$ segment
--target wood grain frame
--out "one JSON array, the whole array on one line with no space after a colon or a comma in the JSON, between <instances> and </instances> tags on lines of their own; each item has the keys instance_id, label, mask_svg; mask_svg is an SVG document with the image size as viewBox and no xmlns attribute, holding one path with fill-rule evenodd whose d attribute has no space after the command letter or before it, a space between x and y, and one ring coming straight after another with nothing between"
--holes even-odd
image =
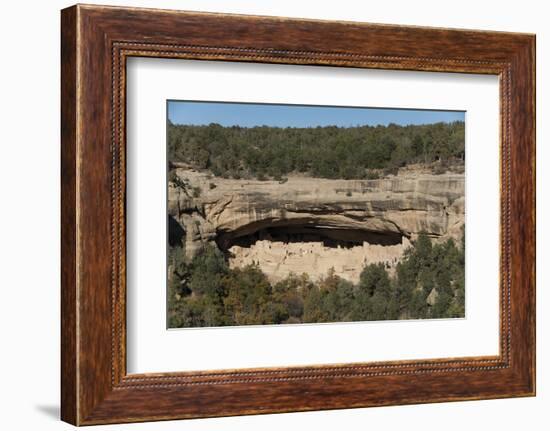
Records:
<instances>
[{"instance_id":1,"label":"wood grain frame","mask_svg":"<svg viewBox=\"0 0 550 431\"><path fill-rule=\"evenodd\" d=\"M61 42L62 232L61 419L76 425L328 409L525 396L535 395L535 35L352 23L79 5L62 10ZM500 266L500 350L499 356L279 368L127 375L125 353L125 135L126 59L131 56L269 63L492 74L500 76L501 215Z\"/></svg>"}]
</instances>

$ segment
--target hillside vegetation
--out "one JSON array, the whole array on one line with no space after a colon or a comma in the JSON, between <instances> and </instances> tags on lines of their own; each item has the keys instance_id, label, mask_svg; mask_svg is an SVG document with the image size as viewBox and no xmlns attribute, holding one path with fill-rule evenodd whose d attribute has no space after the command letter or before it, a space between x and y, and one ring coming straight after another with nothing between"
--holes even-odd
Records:
<instances>
[{"instance_id":1,"label":"hillside vegetation","mask_svg":"<svg viewBox=\"0 0 550 431\"><path fill-rule=\"evenodd\" d=\"M257 265L249 265L243 268L230 269L222 253L216 247L208 246L188 264L181 257L182 247L171 248L170 254L172 275L170 276L168 310L169 327L188 327L335 322L408 319L463 317L465 300L464 279L464 237L459 246L451 239L441 244L433 244L427 235L421 234L398 265L394 276L390 276L383 264L371 264L364 267L358 283L354 284L339 277L332 272L318 282L312 282L306 274L292 275L281 281L272 285Z\"/></svg>"},{"instance_id":2,"label":"hillside vegetation","mask_svg":"<svg viewBox=\"0 0 550 431\"><path fill-rule=\"evenodd\" d=\"M235 178L279 179L291 173L299 173L321 178L360 179L376 178L382 173L395 172L399 167L419 163L426 165L438 162L437 168L463 164L464 156L465 127L463 122L443 123L403 126L396 125L380 126L293 128L263 127L223 127L217 124L198 126L168 124L168 160L174 164L181 163L196 169L208 169L216 176Z\"/></svg>"}]
</instances>

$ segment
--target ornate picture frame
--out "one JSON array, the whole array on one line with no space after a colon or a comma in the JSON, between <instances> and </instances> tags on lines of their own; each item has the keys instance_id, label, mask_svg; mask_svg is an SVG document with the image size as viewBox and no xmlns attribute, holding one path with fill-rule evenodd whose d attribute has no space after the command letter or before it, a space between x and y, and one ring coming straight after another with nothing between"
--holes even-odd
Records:
<instances>
[{"instance_id":1,"label":"ornate picture frame","mask_svg":"<svg viewBox=\"0 0 550 431\"><path fill-rule=\"evenodd\" d=\"M61 41L62 236L61 419L76 425L82 425L422 403L527 396L535 395L535 35L401 26L127 8L78 5L62 10ZM131 57L144 57L301 65L319 65L354 68L487 74L499 76L500 90L500 353L496 356L263 368L132 374L126 372L126 60Z\"/></svg>"}]
</instances>

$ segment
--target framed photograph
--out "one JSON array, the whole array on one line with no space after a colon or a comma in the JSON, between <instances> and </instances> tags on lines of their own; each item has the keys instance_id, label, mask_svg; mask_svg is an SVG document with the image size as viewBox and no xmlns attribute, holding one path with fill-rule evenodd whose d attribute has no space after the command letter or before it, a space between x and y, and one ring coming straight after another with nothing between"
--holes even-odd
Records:
<instances>
[{"instance_id":1,"label":"framed photograph","mask_svg":"<svg viewBox=\"0 0 550 431\"><path fill-rule=\"evenodd\" d=\"M62 401L62 420L82 425L528 396L535 395L535 36L523 34L81 5L62 10Z\"/></svg>"}]
</instances>

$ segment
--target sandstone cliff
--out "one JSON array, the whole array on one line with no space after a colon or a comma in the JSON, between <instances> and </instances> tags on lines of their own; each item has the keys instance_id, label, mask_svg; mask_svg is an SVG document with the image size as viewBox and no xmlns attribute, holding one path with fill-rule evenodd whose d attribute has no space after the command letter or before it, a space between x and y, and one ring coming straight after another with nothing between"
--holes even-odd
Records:
<instances>
[{"instance_id":1,"label":"sandstone cliff","mask_svg":"<svg viewBox=\"0 0 550 431\"><path fill-rule=\"evenodd\" d=\"M412 173L376 180L336 180L291 176L286 182L250 180L221 179L204 173L179 168L175 170L177 182L170 182L168 190L168 214L181 228L181 236L175 239L184 243L187 256L191 258L206 242L213 242L226 251L238 252L236 257L240 265L257 260L271 261L269 272L284 275L287 271L297 272L303 264L307 272L312 272L310 265L325 269L333 258L336 266L356 267L356 260L371 262L380 261L391 263L398 259L410 240L423 231L436 240L451 237L459 239L464 221L464 198L465 186L463 174L421 175ZM279 245L270 245L257 234L273 228L277 237L268 241L290 245L283 250ZM323 241L327 239L334 241L332 248L341 241L346 246L332 253ZM320 256L315 263L307 264L307 254ZM289 265L285 267L277 257L286 255ZM289 259L288 254L305 257L301 260ZM318 245L302 246L293 243L312 242ZM285 228L292 236L280 237ZM358 275L352 270L349 279L354 280ZM293 235L300 235L301 241L293 241ZM392 248L372 248L373 245ZM377 259L375 255L387 257Z\"/></svg>"}]
</instances>

